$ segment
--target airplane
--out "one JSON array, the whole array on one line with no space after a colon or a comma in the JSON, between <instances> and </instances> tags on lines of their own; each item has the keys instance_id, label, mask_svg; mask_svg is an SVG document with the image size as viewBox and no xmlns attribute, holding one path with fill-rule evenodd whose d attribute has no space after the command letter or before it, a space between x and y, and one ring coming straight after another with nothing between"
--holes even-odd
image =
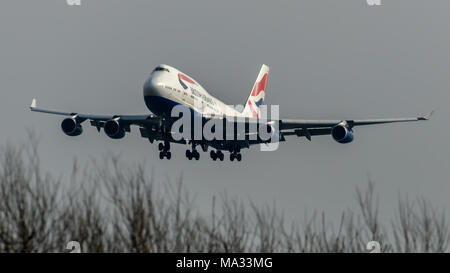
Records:
<instances>
[{"instance_id":1,"label":"airplane","mask_svg":"<svg viewBox=\"0 0 450 273\"><path fill-rule=\"evenodd\" d=\"M137 115L97 115L74 112L63 112L38 108L34 98L30 107L30 111L67 116L61 123L61 129L67 136L80 136L83 131L82 123L89 120L91 125L97 128L99 133L102 129L107 136L113 139L120 139L130 132L131 125L138 127L142 137L147 139L152 143L158 140L159 158L171 160L170 143L189 145L191 149L186 150L186 157L190 160L199 160L200 155L196 148L198 146L206 153L211 147L210 156L212 160L224 160L224 152L230 152L230 161L242 161L241 150L257 144L267 144L269 140L258 137L259 131L250 130L250 124L260 118L262 106L265 98L269 69L267 65L262 66L243 110L236 109L227 105L210 94L195 80L172 66L161 64L153 70L143 86L144 101L151 114ZM429 120L434 111L424 116L405 118L373 119L346 119L324 120L283 119L273 120L264 120L262 124L271 136L270 142L286 142L286 136L304 137L310 141L312 136L329 135L338 143L349 143L353 141L353 128L357 126ZM173 138L172 126L179 118L171 116L173 108L180 106L189 110L192 115L202 118L202 125L209 120L229 122L233 124L233 134L235 138L212 139L208 140L204 138L196 139L191 136L178 139ZM241 130L237 130L238 124L242 125ZM277 127L273 126L274 122L277 122ZM236 138L238 134L241 138Z\"/></svg>"}]
</instances>

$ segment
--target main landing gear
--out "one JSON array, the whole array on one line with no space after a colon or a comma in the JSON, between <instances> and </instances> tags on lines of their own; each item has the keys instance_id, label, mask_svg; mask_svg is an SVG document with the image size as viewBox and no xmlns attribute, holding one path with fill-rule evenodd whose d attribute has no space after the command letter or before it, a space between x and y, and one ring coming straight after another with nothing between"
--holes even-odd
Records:
<instances>
[{"instance_id":1,"label":"main landing gear","mask_svg":"<svg viewBox=\"0 0 450 273\"><path fill-rule=\"evenodd\" d=\"M171 159L170 144L171 143L167 142L161 143L163 142L159 143L158 148L160 152L159 157L160 159L164 159L165 156L169 161Z\"/></svg>"},{"instance_id":2,"label":"main landing gear","mask_svg":"<svg viewBox=\"0 0 450 273\"><path fill-rule=\"evenodd\" d=\"M230 161L234 161L235 158L237 161L241 161L242 160L242 156L240 152L240 148L235 148L237 149L230 150Z\"/></svg>"},{"instance_id":3,"label":"main landing gear","mask_svg":"<svg viewBox=\"0 0 450 273\"><path fill-rule=\"evenodd\" d=\"M190 160L194 159L193 158L198 161L200 157L200 155L196 149L196 142L195 144L192 140L190 143L192 146L192 150L186 150L186 157Z\"/></svg>"},{"instance_id":4,"label":"main landing gear","mask_svg":"<svg viewBox=\"0 0 450 273\"><path fill-rule=\"evenodd\" d=\"M165 158L169 160L171 159L170 145L169 141L159 142L158 146L159 152L160 150L159 157L161 160ZM230 161L241 161L242 159L241 151L240 147L232 147L234 148L230 148ZM192 149L190 150L186 150L186 156L189 160L193 160L194 159L198 161L200 159L200 155L198 151L196 149L195 144L192 144ZM213 161L217 161L218 160L223 161L224 159L224 153L220 150L215 150L215 149L210 151L210 156ZM205 150L203 146L202 148L204 150Z\"/></svg>"},{"instance_id":5,"label":"main landing gear","mask_svg":"<svg viewBox=\"0 0 450 273\"><path fill-rule=\"evenodd\" d=\"M216 151L212 150L210 152L210 156L215 162L218 158L221 161L225 160L224 159L224 155L220 150Z\"/></svg>"},{"instance_id":6,"label":"main landing gear","mask_svg":"<svg viewBox=\"0 0 450 273\"><path fill-rule=\"evenodd\" d=\"M235 158L237 161L241 161L242 159L242 155L239 153L231 153L230 156L230 160L233 161L234 161Z\"/></svg>"},{"instance_id":7,"label":"main landing gear","mask_svg":"<svg viewBox=\"0 0 450 273\"><path fill-rule=\"evenodd\" d=\"M191 159L195 158L195 160L199 160L200 156L200 155L197 150L193 149L192 151L190 150L186 150L186 156L189 160L193 160Z\"/></svg>"}]
</instances>

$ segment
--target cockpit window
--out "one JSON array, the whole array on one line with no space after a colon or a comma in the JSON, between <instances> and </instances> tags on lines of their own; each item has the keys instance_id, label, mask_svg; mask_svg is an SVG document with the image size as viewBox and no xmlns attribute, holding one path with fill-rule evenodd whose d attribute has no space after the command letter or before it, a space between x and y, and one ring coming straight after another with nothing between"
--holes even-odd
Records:
<instances>
[{"instance_id":1,"label":"cockpit window","mask_svg":"<svg viewBox=\"0 0 450 273\"><path fill-rule=\"evenodd\" d=\"M153 70L152 74L155 72L160 71L164 71L168 72L170 71L166 68L162 67L157 66L159 67L157 67Z\"/></svg>"}]
</instances>

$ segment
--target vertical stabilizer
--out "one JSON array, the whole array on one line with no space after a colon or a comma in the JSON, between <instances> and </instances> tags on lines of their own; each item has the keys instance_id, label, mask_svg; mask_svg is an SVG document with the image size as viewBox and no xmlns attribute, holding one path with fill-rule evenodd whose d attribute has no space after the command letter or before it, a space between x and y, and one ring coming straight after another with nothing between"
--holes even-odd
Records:
<instances>
[{"instance_id":1,"label":"vertical stabilizer","mask_svg":"<svg viewBox=\"0 0 450 273\"><path fill-rule=\"evenodd\" d=\"M249 117L258 118L260 113L260 106L264 101L269 70L269 67L266 65L262 65L261 69L255 82L253 88L249 97L247 100L243 113L244 116Z\"/></svg>"}]
</instances>

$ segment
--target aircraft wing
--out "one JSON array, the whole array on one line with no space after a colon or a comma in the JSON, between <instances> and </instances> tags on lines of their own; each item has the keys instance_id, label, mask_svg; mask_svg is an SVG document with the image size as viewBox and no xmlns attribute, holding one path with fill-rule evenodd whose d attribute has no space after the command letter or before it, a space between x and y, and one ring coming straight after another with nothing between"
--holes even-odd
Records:
<instances>
[{"instance_id":1,"label":"aircraft wing","mask_svg":"<svg viewBox=\"0 0 450 273\"><path fill-rule=\"evenodd\" d=\"M402 122L410 122L424 120L429 120L431 117L434 111L424 116L407 118L401 118L379 119L374 119L338 120L305 120L285 119L281 120L280 130L286 129L307 128L317 128L332 127L344 121L351 127L365 125L370 125L391 123Z\"/></svg>"},{"instance_id":2,"label":"aircraft wing","mask_svg":"<svg viewBox=\"0 0 450 273\"><path fill-rule=\"evenodd\" d=\"M30 109L31 111L50 114L65 116L75 119L80 123L89 120L91 125L97 128L98 131L103 128L106 122L110 120L120 121L121 126L124 126L125 132L130 132L130 125L135 125L140 126L141 136L146 138L160 140L167 140L172 142L185 143L185 141L177 141L173 140L170 134L170 127L164 130L165 133L157 133L155 128L159 128L169 126L171 122L166 122L164 118L153 115L102 115L88 114L69 112L64 112L38 108L36 103L36 99L33 99ZM429 120L434 111L426 115L417 117L403 118L377 119L362 119L324 120L312 120L290 119L283 119L279 120L278 129L281 134L281 141L284 141L284 136L295 135L299 137L305 137L311 141L311 136L324 135L330 135L334 126L345 123L345 126L351 129L356 126L380 124ZM257 120L245 120L246 123L251 122L256 122ZM260 141L255 141L250 144L255 144L260 143ZM270 120L268 123L274 122Z\"/></svg>"},{"instance_id":3,"label":"aircraft wing","mask_svg":"<svg viewBox=\"0 0 450 273\"><path fill-rule=\"evenodd\" d=\"M160 118L153 115L105 115L87 114L72 112L64 112L58 111L39 108L37 106L36 99L33 99L30 108L31 111L50 114L72 117L82 122L89 120L91 121L91 125L97 127L98 131L102 127L106 121L113 119L120 119L121 123L128 125L137 125L146 127L160 122Z\"/></svg>"},{"instance_id":4,"label":"aircraft wing","mask_svg":"<svg viewBox=\"0 0 450 273\"><path fill-rule=\"evenodd\" d=\"M409 122L429 120L431 117L434 111L433 111L426 115L417 117L401 118L377 119L360 119L350 120L352 119L344 120L306 120L288 119L284 119L279 121L279 128L284 136L293 135L302 136L306 137L310 140L311 136L318 135L330 135L332 127L345 122L350 129L356 126L368 125L385 124L390 123Z\"/></svg>"}]
</instances>

